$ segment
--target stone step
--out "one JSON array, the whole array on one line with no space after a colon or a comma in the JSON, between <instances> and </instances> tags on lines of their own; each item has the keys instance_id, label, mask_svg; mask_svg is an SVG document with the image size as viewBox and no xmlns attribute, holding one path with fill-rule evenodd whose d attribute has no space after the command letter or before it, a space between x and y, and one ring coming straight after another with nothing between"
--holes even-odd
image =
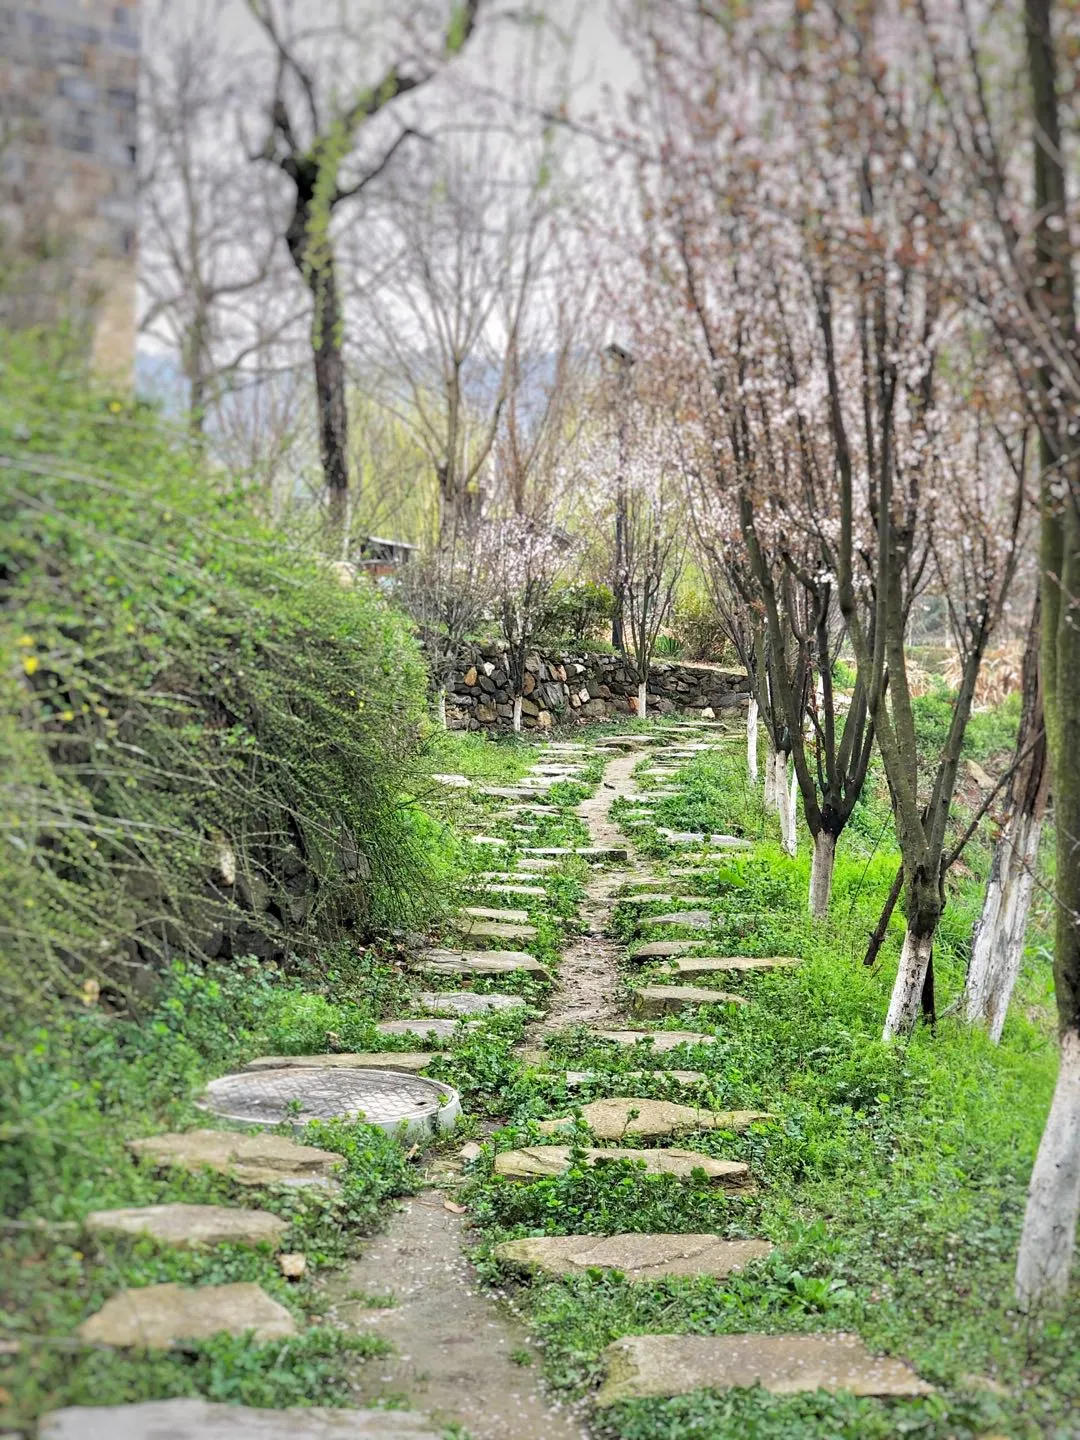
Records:
<instances>
[{"instance_id":1,"label":"stone step","mask_svg":"<svg viewBox=\"0 0 1080 1440\"><path fill-rule=\"evenodd\" d=\"M301 1068L386 1069L408 1073L415 1073L427 1068L434 1060L448 1058L447 1052L431 1051L378 1051L258 1057L242 1067L246 1071L253 1071Z\"/></svg>"},{"instance_id":2,"label":"stone step","mask_svg":"<svg viewBox=\"0 0 1080 1440\"><path fill-rule=\"evenodd\" d=\"M527 1002L518 995L480 994L467 990L461 991L423 992L415 997L417 1005L429 1014L448 1014L473 1015L524 1008Z\"/></svg>"},{"instance_id":3,"label":"stone step","mask_svg":"<svg viewBox=\"0 0 1080 1440\"><path fill-rule=\"evenodd\" d=\"M653 1031L628 1029L609 1029L589 1032L599 1041L607 1041L622 1046L632 1046L640 1042L652 1042L651 1047L654 1053L666 1053L682 1045L710 1045L716 1043L719 1037L710 1034L680 1030Z\"/></svg>"},{"instance_id":4,"label":"stone step","mask_svg":"<svg viewBox=\"0 0 1080 1440\"><path fill-rule=\"evenodd\" d=\"M510 843L503 838L484 835L469 835L465 837L469 843L476 846L480 846L496 848L506 848Z\"/></svg>"},{"instance_id":5,"label":"stone step","mask_svg":"<svg viewBox=\"0 0 1080 1440\"><path fill-rule=\"evenodd\" d=\"M498 884L534 884L539 877L536 872L507 869L499 871L488 871L474 873L466 877L466 884L473 885L490 882ZM541 895L545 893L542 888L537 887Z\"/></svg>"},{"instance_id":6,"label":"stone step","mask_svg":"<svg viewBox=\"0 0 1080 1440\"><path fill-rule=\"evenodd\" d=\"M628 960L639 961L668 958L693 952L710 943L710 937L702 937L698 939L680 939L653 941L637 946L628 952Z\"/></svg>"},{"instance_id":7,"label":"stone step","mask_svg":"<svg viewBox=\"0 0 1080 1440\"><path fill-rule=\"evenodd\" d=\"M40 1417L36 1432L39 1440L438 1440L445 1432L419 1413L390 1409L291 1408L284 1410L257 1409L194 1398L184 1398L116 1406L79 1406L53 1411Z\"/></svg>"},{"instance_id":8,"label":"stone step","mask_svg":"<svg viewBox=\"0 0 1080 1440\"><path fill-rule=\"evenodd\" d=\"M534 939L537 933L535 925L520 923L503 923L466 917L462 920L455 921L455 928L463 937L476 940L527 941Z\"/></svg>"},{"instance_id":9,"label":"stone step","mask_svg":"<svg viewBox=\"0 0 1080 1440\"><path fill-rule=\"evenodd\" d=\"M467 776L456 774L449 774L435 773L430 777L433 781L450 788L469 789L472 783Z\"/></svg>"},{"instance_id":10,"label":"stone step","mask_svg":"<svg viewBox=\"0 0 1080 1440\"><path fill-rule=\"evenodd\" d=\"M534 858L550 858L554 859L572 856L576 856L588 861L629 861L629 852L626 847L608 846L556 847L525 847L522 852L525 857Z\"/></svg>"},{"instance_id":11,"label":"stone step","mask_svg":"<svg viewBox=\"0 0 1080 1440\"><path fill-rule=\"evenodd\" d=\"M749 1167L743 1162L722 1160L694 1151L675 1148L655 1149L632 1149L616 1147L584 1147L582 1151L586 1162L590 1166L614 1160L631 1160L644 1166L647 1174L666 1174L688 1179L695 1170L702 1170L712 1184L737 1192L747 1190L749 1185ZM561 1175L571 1168L571 1146L538 1145L500 1153L495 1157L494 1168L496 1174L511 1179L529 1181Z\"/></svg>"},{"instance_id":12,"label":"stone step","mask_svg":"<svg viewBox=\"0 0 1080 1440\"><path fill-rule=\"evenodd\" d=\"M447 948L436 948L423 952L411 966L419 972L432 974L501 975L523 970L547 979L548 972L545 966L531 954L522 951L474 950Z\"/></svg>"},{"instance_id":13,"label":"stone step","mask_svg":"<svg viewBox=\"0 0 1080 1440\"><path fill-rule=\"evenodd\" d=\"M651 1017L677 1013L687 1006L733 1004L743 1006L749 1003L745 996L702 987L683 985L645 985L634 990L632 1004L636 1015Z\"/></svg>"},{"instance_id":14,"label":"stone step","mask_svg":"<svg viewBox=\"0 0 1080 1440\"><path fill-rule=\"evenodd\" d=\"M669 1080L681 1085L691 1087L708 1083L713 1077L703 1072L683 1070L658 1070L652 1071L638 1070L629 1072L594 1070L572 1070L565 1072L563 1078L567 1088L578 1088L590 1083L606 1080L616 1081L621 1084L655 1080ZM542 1053L538 1064L544 1065L547 1055Z\"/></svg>"},{"instance_id":15,"label":"stone step","mask_svg":"<svg viewBox=\"0 0 1080 1440\"><path fill-rule=\"evenodd\" d=\"M433 1017L429 1018L416 1017L411 1019L397 1019L380 1022L375 1028L383 1036L401 1036L414 1035L423 1038L445 1041L453 1039L457 1032L459 1025L465 1030L475 1028L479 1022L463 1022L457 1019Z\"/></svg>"},{"instance_id":16,"label":"stone step","mask_svg":"<svg viewBox=\"0 0 1080 1440\"><path fill-rule=\"evenodd\" d=\"M546 892L543 887L522 883L492 883L483 885L484 893L524 898L545 898Z\"/></svg>"},{"instance_id":17,"label":"stone step","mask_svg":"<svg viewBox=\"0 0 1080 1440\"><path fill-rule=\"evenodd\" d=\"M874 1357L856 1334L826 1333L806 1335L741 1334L710 1336L681 1334L625 1336L604 1350L608 1376L594 1403L601 1407L636 1398L670 1397L705 1388L716 1391L759 1386L772 1393L785 1395L821 1389L833 1393L848 1392L858 1396L920 1396L933 1391L905 1361Z\"/></svg>"},{"instance_id":18,"label":"stone step","mask_svg":"<svg viewBox=\"0 0 1080 1440\"><path fill-rule=\"evenodd\" d=\"M662 926L666 927L707 929L712 927L713 921L712 911L707 909L690 910L669 912L659 915L651 915L638 919L638 928L646 926Z\"/></svg>"},{"instance_id":19,"label":"stone step","mask_svg":"<svg viewBox=\"0 0 1080 1440\"><path fill-rule=\"evenodd\" d=\"M489 907L474 905L463 907L461 914L471 919L488 920L525 925L529 923L530 917L528 911L506 907Z\"/></svg>"},{"instance_id":20,"label":"stone step","mask_svg":"<svg viewBox=\"0 0 1080 1440\"><path fill-rule=\"evenodd\" d=\"M770 1254L773 1246L761 1240L726 1240L713 1234L661 1234L633 1233L602 1237L594 1235L544 1236L505 1241L495 1246L495 1257L502 1263L531 1272L538 1271L555 1275L581 1274L593 1269L617 1270L633 1283L680 1277L708 1277L721 1279Z\"/></svg>"},{"instance_id":21,"label":"stone step","mask_svg":"<svg viewBox=\"0 0 1080 1440\"><path fill-rule=\"evenodd\" d=\"M486 785L476 787L475 793L484 797L504 799L514 801L521 801L530 799L532 792L531 787Z\"/></svg>"},{"instance_id":22,"label":"stone step","mask_svg":"<svg viewBox=\"0 0 1080 1440\"><path fill-rule=\"evenodd\" d=\"M653 904L672 904L679 900L691 905L707 905L718 903L713 897L688 895L676 896L670 893L643 893L616 897L615 904L638 907ZM645 923L660 923L671 918L666 916L654 917L650 916ZM712 911L706 911L710 922L712 918Z\"/></svg>"},{"instance_id":23,"label":"stone step","mask_svg":"<svg viewBox=\"0 0 1080 1440\"><path fill-rule=\"evenodd\" d=\"M691 956L671 960L666 968L669 974L690 978L719 973L767 972L779 969L797 967L802 963L797 957L760 957L732 956L725 957Z\"/></svg>"},{"instance_id":24,"label":"stone step","mask_svg":"<svg viewBox=\"0 0 1080 1440\"><path fill-rule=\"evenodd\" d=\"M501 814L507 817L530 815L559 816L564 813L558 805L530 803L522 804L512 804L502 808Z\"/></svg>"},{"instance_id":25,"label":"stone step","mask_svg":"<svg viewBox=\"0 0 1080 1440\"><path fill-rule=\"evenodd\" d=\"M535 855L520 857L517 862L517 868L521 871L532 871L536 872L552 870L558 867L558 860Z\"/></svg>"},{"instance_id":26,"label":"stone step","mask_svg":"<svg viewBox=\"0 0 1080 1440\"><path fill-rule=\"evenodd\" d=\"M701 1130L743 1130L758 1122L775 1118L766 1112L748 1111L715 1111L699 1107L682 1105L671 1101L631 1097L612 1097L593 1101L580 1107L580 1114L596 1140L615 1141L627 1138L659 1138ZM575 1126L575 1116L541 1121L538 1128L543 1135L558 1135Z\"/></svg>"},{"instance_id":27,"label":"stone step","mask_svg":"<svg viewBox=\"0 0 1080 1440\"><path fill-rule=\"evenodd\" d=\"M171 1203L91 1212L84 1220L85 1228L92 1233L146 1236L175 1248L227 1244L269 1244L276 1247L291 1223L265 1210L204 1204Z\"/></svg>"},{"instance_id":28,"label":"stone step","mask_svg":"<svg viewBox=\"0 0 1080 1440\"><path fill-rule=\"evenodd\" d=\"M187 1287L172 1282L123 1290L106 1301L102 1308L77 1327L76 1333L86 1342L124 1348L167 1350L180 1341L206 1339L223 1332L239 1337L250 1331L254 1340L261 1343L288 1338L296 1333L296 1323L291 1313L254 1282L240 1282L228 1284Z\"/></svg>"},{"instance_id":29,"label":"stone step","mask_svg":"<svg viewBox=\"0 0 1080 1440\"><path fill-rule=\"evenodd\" d=\"M658 827L658 834L670 845L679 847L688 846L707 846L727 850L751 849L755 843L741 837L721 834L687 831L675 831L662 827Z\"/></svg>"},{"instance_id":30,"label":"stone step","mask_svg":"<svg viewBox=\"0 0 1080 1440\"><path fill-rule=\"evenodd\" d=\"M241 1184L265 1186L279 1184L294 1188L309 1186L327 1189L337 1188L334 1176L345 1164L340 1154L300 1144L282 1136L205 1129L163 1134L127 1142L131 1152L159 1166L174 1166L191 1171L207 1168L226 1175Z\"/></svg>"}]
</instances>

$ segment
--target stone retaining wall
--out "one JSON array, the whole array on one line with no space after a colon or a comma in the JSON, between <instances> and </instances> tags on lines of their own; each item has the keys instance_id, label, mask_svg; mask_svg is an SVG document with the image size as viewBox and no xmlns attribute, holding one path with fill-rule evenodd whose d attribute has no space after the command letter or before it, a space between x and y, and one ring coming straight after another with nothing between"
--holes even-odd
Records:
<instances>
[{"instance_id":1,"label":"stone retaining wall","mask_svg":"<svg viewBox=\"0 0 1080 1440\"><path fill-rule=\"evenodd\" d=\"M581 723L637 713L637 680L621 656L602 654L571 656L537 651L528 657L522 712L523 728L549 729L556 723ZM748 703L748 681L743 669L696 663L656 661L649 667L648 712L711 718ZM513 700L506 655L496 647L474 647L458 670L447 698L447 722L452 729L512 728Z\"/></svg>"}]
</instances>

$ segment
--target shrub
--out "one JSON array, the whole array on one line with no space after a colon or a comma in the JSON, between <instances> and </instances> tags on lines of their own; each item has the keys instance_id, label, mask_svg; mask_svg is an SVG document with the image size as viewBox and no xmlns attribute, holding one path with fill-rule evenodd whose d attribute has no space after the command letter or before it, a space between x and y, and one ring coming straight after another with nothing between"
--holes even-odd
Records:
<instances>
[{"instance_id":1,"label":"shrub","mask_svg":"<svg viewBox=\"0 0 1080 1440\"><path fill-rule=\"evenodd\" d=\"M374 927L411 915L429 896L430 828L415 823L408 800L419 773L425 677L414 644L372 587L343 588L311 552L254 520L247 497L211 473L199 453L144 408L96 397L78 379L14 341L7 345L0 450L3 464L0 639L10 659L0 678L5 838L0 865L1 988L14 997L97 973L107 980L178 953L269 955L339 933L347 926Z\"/></svg>"}]
</instances>

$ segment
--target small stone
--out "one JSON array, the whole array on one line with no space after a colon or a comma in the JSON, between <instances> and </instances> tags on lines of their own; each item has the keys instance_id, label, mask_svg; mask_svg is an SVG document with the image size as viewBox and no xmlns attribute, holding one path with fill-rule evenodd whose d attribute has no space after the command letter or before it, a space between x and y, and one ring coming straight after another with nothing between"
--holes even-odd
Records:
<instances>
[{"instance_id":1,"label":"small stone","mask_svg":"<svg viewBox=\"0 0 1080 1440\"><path fill-rule=\"evenodd\" d=\"M716 1043L718 1037L706 1033L681 1031L601 1030L592 1032L598 1040L611 1042L621 1046L632 1046L641 1042L651 1042L651 1048L656 1053L665 1053L682 1045L710 1045Z\"/></svg>"},{"instance_id":2,"label":"small stone","mask_svg":"<svg viewBox=\"0 0 1080 1440\"><path fill-rule=\"evenodd\" d=\"M87 1230L94 1233L124 1234L150 1237L161 1243L180 1248L226 1244L277 1244L290 1223L264 1210L210 1205L174 1203L90 1212L84 1222Z\"/></svg>"},{"instance_id":3,"label":"small stone","mask_svg":"<svg viewBox=\"0 0 1080 1440\"><path fill-rule=\"evenodd\" d=\"M411 1052L378 1051L347 1053L257 1057L242 1068L247 1071L299 1068L383 1069L412 1073L426 1069L434 1060L447 1058L446 1052L429 1051Z\"/></svg>"},{"instance_id":4,"label":"small stone","mask_svg":"<svg viewBox=\"0 0 1080 1440\"><path fill-rule=\"evenodd\" d=\"M194 1398L183 1398L117 1406L70 1407L40 1416L37 1427L38 1440L438 1440L442 1430L433 1429L427 1418L417 1413L398 1410L299 1408L283 1410L257 1409Z\"/></svg>"},{"instance_id":5,"label":"small stone","mask_svg":"<svg viewBox=\"0 0 1080 1440\"><path fill-rule=\"evenodd\" d=\"M471 1163L478 1159L482 1152L482 1148L480 1144L474 1141L471 1141L462 1146L458 1152L459 1158L466 1163Z\"/></svg>"},{"instance_id":6,"label":"small stone","mask_svg":"<svg viewBox=\"0 0 1080 1440\"><path fill-rule=\"evenodd\" d=\"M607 1378L594 1403L603 1407L634 1398L675 1396L699 1389L721 1390L759 1386L772 1393L786 1395L821 1389L833 1393L847 1392L862 1396L919 1396L933 1391L905 1361L874 1357L856 1334L824 1333L812 1335L630 1335L614 1342L603 1352L607 1365Z\"/></svg>"},{"instance_id":7,"label":"small stone","mask_svg":"<svg viewBox=\"0 0 1080 1440\"><path fill-rule=\"evenodd\" d=\"M307 1265L306 1255L301 1252L287 1252L278 1256L278 1262L282 1275L289 1279L299 1279L306 1273Z\"/></svg>"},{"instance_id":8,"label":"small stone","mask_svg":"<svg viewBox=\"0 0 1080 1440\"><path fill-rule=\"evenodd\" d=\"M675 1277L699 1277L723 1278L768 1255L773 1246L760 1240L727 1241L713 1234L659 1234L633 1233L602 1237L591 1235L545 1236L506 1241L495 1246L495 1256L506 1264L557 1275L581 1274L593 1268L621 1271L631 1283Z\"/></svg>"},{"instance_id":9,"label":"small stone","mask_svg":"<svg viewBox=\"0 0 1080 1440\"><path fill-rule=\"evenodd\" d=\"M757 1122L774 1118L765 1112L747 1111L718 1112L668 1101L633 1097L612 1097L593 1101L581 1107L581 1116L596 1140L615 1141L627 1138L660 1138L677 1134L709 1129L742 1130ZM541 1121L538 1127L543 1135L557 1135L575 1124L574 1117Z\"/></svg>"},{"instance_id":10,"label":"small stone","mask_svg":"<svg viewBox=\"0 0 1080 1440\"><path fill-rule=\"evenodd\" d=\"M288 1338L296 1333L296 1324L290 1312L253 1282L188 1287L170 1283L125 1290L107 1300L101 1309L78 1327L77 1334L88 1342L126 1348L167 1349L181 1341L204 1339L223 1332L240 1337L250 1330L258 1342Z\"/></svg>"},{"instance_id":11,"label":"small stone","mask_svg":"<svg viewBox=\"0 0 1080 1440\"><path fill-rule=\"evenodd\" d=\"M643 1016L659 1016L679 1012L686 1006L717 1005L725 1004L745 1005L749 1003L745 997L718 990L684 985L656 986L649 985L638 988L633 993L634 1012Z\"/></svg>"},{"instance_id":12,"label":"small stone","mask_svg":"<svg viewBox=\"0 0 1080 1440\"><path fill-rule=\"evenodd\" d=\"M413 967L427 973L473 975L500 975L522 970L547 978L549 972L536 958L527 952L507 951L477 951L449 949L433 949L423 953Z\"/></svg>"},{"instance_id":13,"label":"small stone","mask_svg":"<svg viewBox=\"0 0 1080 1440\"><path fill-rule=\"evenodd\" d=\"M337 1188L333 1176L345 1164L340 1154L299 1144L282 1136L213 1130L194 1130L160 1135L127 1142L130 1150L160 1166L174 1165L192 1171L208 1168L227 1175L239 1183L259 1186L278 1184L294 1187L313 1186L324 1188Z\"/></svg>"},{"instance_id":14,"label":"small stone","mask_svg":"<svg viewBox=\"0 0 1080 1440\"><path fill-rule=\"evenodd\" d=\"M647 1174L666 1174L688 1179L696 1169L703 1171L711 1183L736 1191L748 1187L749 1167L741 1162L722 1160L693 1151L674 1148L656 1149L586 1148L582 1151L587 1164L593 1165L615 1160L630 1160L644 1167ZM561 1175L571 1167L571 1146L539 1145L502 1152L495 1157L494 1170L496 1174L516 1180L533 1180Z\"/></svg>"},{"instance_id":15,"label":"small stone","mask_svg":"<svg viewBox=\"0 0 1080 1440\"><path fill-rule=\"evenodd\" d=\"M417 1004L426 1011L436 1014L476 1015L525 1007L526 1002L522 997L514 995L490 994L480 994L470 991L421 992L416 998Z\"/></svg>"}]
</instances>

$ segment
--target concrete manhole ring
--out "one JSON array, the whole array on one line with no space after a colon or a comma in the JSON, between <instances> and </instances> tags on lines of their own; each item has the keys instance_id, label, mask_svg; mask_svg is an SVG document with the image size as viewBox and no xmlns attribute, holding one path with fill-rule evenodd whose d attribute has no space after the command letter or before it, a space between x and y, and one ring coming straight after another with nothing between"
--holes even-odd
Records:
<instances>
[{"instance_id":1,"label":"concrete manhole ring","mask_svg":"<svg viewBox=\"0 0 1080 1440\"><path fill-rule=\"evenodd\" d=\"M225 1075L208 1084L199 1105L223 1119L249 1127L265 1128L287 1123L300 1130L309 1120L359 1119L401 1139L417 1139L451 1128L461 1113L460 1098L455 1090L439 1082L396 1071L313 1067L280 1069Z\"/></svg>"}]
</instances>

